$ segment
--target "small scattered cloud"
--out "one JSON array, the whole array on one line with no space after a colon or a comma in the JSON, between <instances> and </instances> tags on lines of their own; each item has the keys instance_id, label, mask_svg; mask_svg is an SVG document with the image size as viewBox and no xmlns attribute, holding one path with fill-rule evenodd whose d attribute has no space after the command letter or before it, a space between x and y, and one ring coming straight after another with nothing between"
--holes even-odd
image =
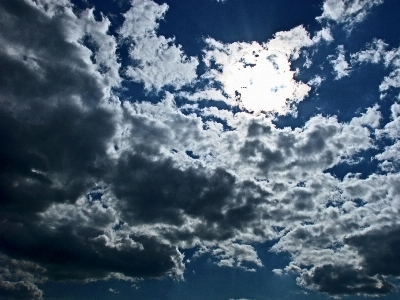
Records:
<instances>
[{"instance_id":1,"label":"small scattered cloud","mask_svg":"<svg viewBox=\"0 0 400 300\"><path fill-rule=\"evenodd\" d=\"M109 292L113 293L114 294L118 294L121 293L117 290L112 288L109 288Z\"/></svg>"},{"instance_id":2,"label":"small scattered cloud","mask_svg":"<svg viewBox=\"0 0 400 300\"><path fill-rule=\"evenodd\" d=\"M317 75L309 81L306 83L311 86L315 86L317 88L320 86L325 79L318 75Z\"/></svg>"},{"instance_id":3,"label":"small scattered cloud","mask_svg":"<svg viewBox=\"0 0 400 300\"><path fill-rule=\"evenodd\" d=\"M328 58L333 67L335 76L335 79L338 80L344 77L349 76L351 69L349 64L346 60L345 55L345 51L343 45L341 45L337 47L337 55L336 59L334 56L329 56Z\"/></svg>"},{"instance_id":4,"label":"small scattered cloud","mask_svg":"<svg viewBox=\"0 0 400 300\"><path fill-rule=\"evenodd\" d=\"M382 4L385 1L381 0L325 0L322 7L323 8L323 12L321 16L316 18L321 22L324 21L333 21L337 23L344 23L351 27L360 22L363 21L369 12L374 6Z\"/></svg>"}]
</instances>

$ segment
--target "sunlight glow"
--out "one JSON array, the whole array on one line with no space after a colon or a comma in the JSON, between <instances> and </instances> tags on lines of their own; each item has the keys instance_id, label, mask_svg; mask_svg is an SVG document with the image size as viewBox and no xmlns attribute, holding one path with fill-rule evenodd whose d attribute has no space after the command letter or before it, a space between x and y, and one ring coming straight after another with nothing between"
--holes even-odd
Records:
<instances>
[{"instance_id":1,"label":"sunlight glow","mask_svg":"<svg viewBox=\"0 0 400 300\"><path fill-rule=\"evenodd\" d=\"M293 78L295 72L290 70L290 62L285 54L278 51L266 49L257 43L249 44L241 43L239 47L230 53L229 57L216 57L216 61L221 67L221 71L216 77L223 85L224 91L243 108L251 112L274 112L280 114L287 114L291 109L290 104L293 102L299 102L308 94L310 87L304 83L296 82Z\"/></svg>"}]
</instances>

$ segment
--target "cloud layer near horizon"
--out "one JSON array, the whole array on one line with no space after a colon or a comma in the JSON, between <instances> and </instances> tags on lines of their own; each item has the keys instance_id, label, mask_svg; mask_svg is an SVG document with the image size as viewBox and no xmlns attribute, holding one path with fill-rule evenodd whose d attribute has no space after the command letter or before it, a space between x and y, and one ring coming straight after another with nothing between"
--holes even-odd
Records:
<instances>
[{"instance_id":1,"label":"cloud layer near horizon","mask_svg":"<svg viewBox=\"0 0 400 300\"><path fill-rule=\"evenodd\" d=\"M272 121L280 114L296 114L296 103L305 100L313 85L297 81L291 65L299 56L333 40L329 27L334 22L354 26L354 22L361 22L368 10L383 1L324 1L323 13L319 19L326 26L311 37L303 25L277 34L263 45L247 43L223 43L207 37L202 57L189 57L174 40L157 34L158 24L169 7L149 0L132 0L130 9L123 13L124 21L113 36L109 30L112 22L106 17L96 18L93 10L78 11L67 1L0 0L0 65L0 200L0 298L39 299L44 295L36 285L49 280L59 281L68 280L88 281L114 278L130 280L168 276L183 278L186 262L181 250L197 247L197 255L208 253L219 266L255 271L263 265L254 247L256 243L277 240L271 251L289 253L292 261L285 269L273 271L277 274L296 272L298 285L332 295L355 294L380 295L396 289L391 280L400 276L398 248L400 237L400 180L399 167L400 105L394 102L391 107L391 119L383 124L379 105L375 104L345 123L334 116L314 115L299 128L278 128ZM346 60L345 48L338 46L336 57L328 57L337 80L351 75L350 70L364 64L382 64L389 72L379 87L383 98L399 88L400 50L375 39ZM339 164L353 164L362 159L362 152L379 149L374 158L380 170L365 177L350 173L340 179L328 171ZM122 91L126 82L141 83L147 93L159 93L158 103L124 98ZM245 107L252 85L260 85L266 102L279 97L276 113L267 105ZM265 88L257 76L267 70L276 81ZM211 105L199 106L198 102L205 99L226 103L224 109ZM238 74L247 70L246 83L236 88ZM121 48L128 50L127 63L118 54ZM203 74L197 69L201 61L205 65ZM377 144L384 140L387 146L380 150ZM187 102L180 106L177 100L183 98Z\"/></svg>"}]
</instances>

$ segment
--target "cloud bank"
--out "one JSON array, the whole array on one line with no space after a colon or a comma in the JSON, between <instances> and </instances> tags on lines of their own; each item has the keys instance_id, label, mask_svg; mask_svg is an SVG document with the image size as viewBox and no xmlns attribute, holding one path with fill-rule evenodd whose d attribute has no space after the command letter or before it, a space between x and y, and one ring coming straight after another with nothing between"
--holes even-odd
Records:
<instances>
[{"instance_id":1,"label":"cloud bank","mask_svg":"<svg viewBox=\"0 0 400 300\"><path fill-rule=\"evenodd\" d=\"M169 6L148 0L133 0L129 9L123 13L124 22L114 34L110 34L111 21L105 16L96 19L93 9L78 11L68 2L18 0L12 1L1 0L0 70L0 223L0 297L7 299L41 299L44 295L37 285L47 281L87 281L115 278L132 282L141 278L184 277L185 265L183 250L197 248L197 255L209 254L219 267L238 267L250 272L265 267L253 245L267 241L277 241L270 251L290 253L291 262L276 274L296 273L299 286L333 295L383 295L395 290L393 279L400 276L398 248L400 239L398 139L400 135L400 106L396 103L391 104L391 119L383 124L379 105L369 107L347 122L340 122L336 116L313 115L301 127L277 127L273 121L276 116L295 112L297 104L308 97L312 86L325 84L319 76L307 85L296 78L292 63L307 51L334 39L329 30L324 28L312 38L303 25L279 33L263 44L238 42L228 44L206 37L202 57L189 57L175 40L157 34L158 27ZM399 48L391 49L382 41L376 39L345 60L343 47L337 48L337 57L329 57L337 80L350 75L350 69L368 63L381 64L390 71L379 87L382 97L399 87ZM328 1L324 1L322 18L338 22L361 21L369 9L383 1ZM340 179L329 171L336 166L358 160L363 152L375 148L380 170L364 177L350 172ZM158 93L158 102L124 98L123 84L130 81L142 84L147 93ZM211 104L201 108L197 102L206 99L226 103L223 108ZM124 47L129 52L126 60L121 59L119 52ZM377 144L384 140L389 142L383 150ZM198 69L201 61L205 67L202 75ZM176 104L184 98L185 105Z\"/></svg>"}]
</instances>

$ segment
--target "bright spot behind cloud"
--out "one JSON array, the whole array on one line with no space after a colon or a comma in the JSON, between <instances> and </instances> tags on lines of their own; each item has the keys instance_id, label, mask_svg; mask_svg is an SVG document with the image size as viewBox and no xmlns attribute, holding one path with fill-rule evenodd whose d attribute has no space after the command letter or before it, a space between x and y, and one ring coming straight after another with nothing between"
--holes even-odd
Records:
<instances>
[{"instance_id":1,"label":"bright spot behind cloud","mask_svg":"<svg viewBox=\"0 0 400 300\"><path fill-rule=\"evenodd\" d=\"M211 70L205 75L221 83L224 91L228 96L228 102L232 105L239 104L239 106L249 111L256 112L275 112L279 114L286 114L291 111L291 103L301 101L308 94L310 87L302 82L298 82L293 78L295 72L290 69L291 64L290 59L297 56L298 49L302 46L311 44L311 41L303 27L298 27L288 32L278 33L274 39L267 43L262 45L255 42L251 43L242 43L238 42L230 44L223 44L209 37L206 41L210 49L205 52L204 60L206 64ZM296 35L300 37L296 45L285 43L285 39L286 35Z\"/></svg>"}]
</instances>

